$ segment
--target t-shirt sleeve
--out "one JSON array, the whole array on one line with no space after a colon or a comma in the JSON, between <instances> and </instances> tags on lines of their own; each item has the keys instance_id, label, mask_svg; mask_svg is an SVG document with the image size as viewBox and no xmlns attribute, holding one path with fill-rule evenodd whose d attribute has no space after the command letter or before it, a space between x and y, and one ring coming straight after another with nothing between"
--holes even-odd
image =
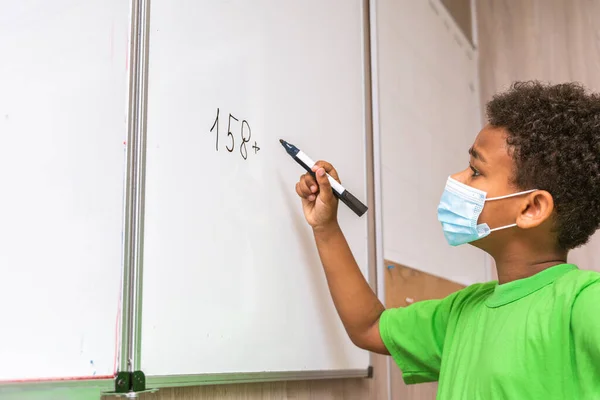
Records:
<instances>
[{"instance_id":1,"label":"t-shirt sleeve","mask_svg":"<svg viewBox=\"0 0 600 400\"><path fill-rule=\"evenodd\" d=\"M383 342L402 372L403 379L407 384L437 381L439 377L443 345L446 333L451 309L458 292L440 300L429 300L417 302L407 307L386 309L380 318L380 334Z\"/></svg>"},{"instance_id":2,"label":"t-shirt sleeve","mask_svg":"<svg viewBox=\"0 0 600 400\"><path fill-rule=\"evenodd\" d=\"M600 281L597 281L582 290L577 297L573 305L572 314L571 327L574 339L576 364L581 379L588 384L584 386L590 388L596 395L600 395ZM593 386L593 390L589 385Z\"/></svg>"}]
</instances>

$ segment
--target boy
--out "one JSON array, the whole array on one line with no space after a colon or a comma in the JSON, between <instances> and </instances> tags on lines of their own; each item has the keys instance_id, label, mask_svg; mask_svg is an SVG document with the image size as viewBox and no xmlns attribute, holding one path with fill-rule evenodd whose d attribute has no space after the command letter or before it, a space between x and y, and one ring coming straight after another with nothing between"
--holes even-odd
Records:
<instances>
[{"instance_id":1,"label":"boy","mask_svg":"<svg viewBox=\"0 0 600 400\"><path fill-rule=\"evenodd\" d=\"M402 371L406 384L439 380L438 399L600 399L600 273L580 270L566 262L568 251L584 244L600 225L600 95L588 93L578 84L547 85L536 82L515 83L507 92L495 96L487 105L488 124L481 130L469 152L469 167L449 177L438 208L438 216L447 241L452 245L470 244L490 254L495 259L499 280L494 282L472 285L441 300L422 301L405 308L385 309L363 278L337 222L337 203L324 172L338 179L336 170L327 162L319 162L314 168L316 180L306 173L296 185L307 221L311 225L334 303L347 332L354 344L367 350L392 356Z\"/></svg>"}]
</instances>

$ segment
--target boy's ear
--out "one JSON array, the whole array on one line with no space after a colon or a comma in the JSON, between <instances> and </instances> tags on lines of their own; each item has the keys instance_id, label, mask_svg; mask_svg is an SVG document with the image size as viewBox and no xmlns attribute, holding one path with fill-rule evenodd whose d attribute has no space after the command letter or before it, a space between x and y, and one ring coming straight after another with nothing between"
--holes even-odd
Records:
<instances>
[{"instance_id":1,"label":"boy's ear","mask_svg":"<svg viewBox=\"0 0 600 400\"><path fill-rule=\"evenodd\" d=\"M519 214L516 223L519 228L524 229L529 229L539 226L550 218L554 211L554 203L552 195L548 192L543 190L538 190L528 195L524 200L521 206Z\"/></svg>"}]
</instances>

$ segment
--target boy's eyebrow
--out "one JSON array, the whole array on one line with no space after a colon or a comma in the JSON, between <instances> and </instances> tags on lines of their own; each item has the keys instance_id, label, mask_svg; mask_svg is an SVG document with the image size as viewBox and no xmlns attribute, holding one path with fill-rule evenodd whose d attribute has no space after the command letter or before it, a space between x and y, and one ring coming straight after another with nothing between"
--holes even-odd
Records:
<instances>
[{"instance_id":1,"label":"boy's eyebrow","mask_svg":"<svg viewBox=\"0 0 600 400\"><path fill-rule=\"evenodd\" d=\"M484 163L486 163L486 161L484 157L472 146L473 147L469 148L469 154L474 158L483 162Z\"/></svg>"}]
</instances>

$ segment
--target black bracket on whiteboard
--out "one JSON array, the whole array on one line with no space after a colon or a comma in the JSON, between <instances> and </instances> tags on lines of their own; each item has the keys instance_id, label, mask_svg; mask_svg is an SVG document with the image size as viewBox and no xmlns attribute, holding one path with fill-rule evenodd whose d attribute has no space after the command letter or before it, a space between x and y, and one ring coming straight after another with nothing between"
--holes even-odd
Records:
<instances>
[{"instance_id":1,"label":"black bracket on whiteboard","mask_svg":"<svg viewBox=\"0 0 600 400\"><path fill-rule=\"evenodd\" d=\"M123 393L128 392L131 386L131 375L133 375L129 372L118 372L116 376L115 377L115 388L114 392L117 393Z\"/></svg>"},{"instance_id":2,"label":"black bracket on whiteboard","mask_svg":"<svg viewBox=\"0 0 600 400\"><path fill-rule=\"evenodd\" d=\"M128 397L138 397L134 394L145 392L154 392L158 389L146 389L146 381L145 374L141 371L135 371L133 372L118 372L115 378L115 390L111 394L118 395L125 395Z\"/></svg>"},{"instance_id":3,"label":"black bracket on whiteboard","mask_svg":"<svg viewBox=\"0 0 600 400\"><path fill-rule=\"evenodd\" d=\"M152 393L158 391L158 388L150 389L146 389L146 381L145 374L141 371L135 371L133 372L118 372L114 378L115 388L113 392L102 392L103 395L120 397L137 398L140 393Z\"/></svg>"},{"instance_id":4,"label":"black bracket on whiteboard","mask_svg":"<svg viewBox=\"0 0 600 400\"><path fill-rule=\"evenodd\" d=\"M116 374L115 381L115 392L117 393L138 392L145 391L145 374L141 371L136 371L132 372L120 372Z\"/></svg>"}]
</instances>

